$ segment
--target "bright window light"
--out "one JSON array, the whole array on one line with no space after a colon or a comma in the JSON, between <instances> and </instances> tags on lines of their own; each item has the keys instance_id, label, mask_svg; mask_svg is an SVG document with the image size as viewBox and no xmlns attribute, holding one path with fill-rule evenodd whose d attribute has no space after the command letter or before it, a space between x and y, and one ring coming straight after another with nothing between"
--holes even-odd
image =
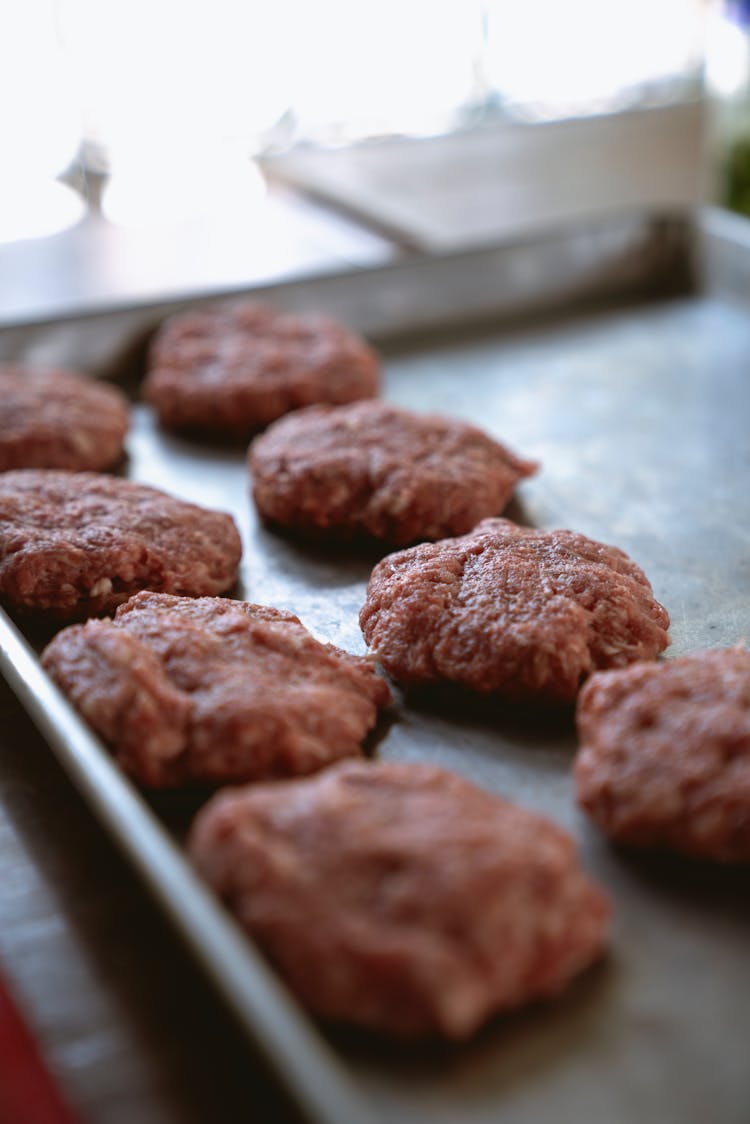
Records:
<instances>
[{"instance_id":1,"label":"bright window light","mask_svg":"<svg viewBox=\"0 0 750 1124\"><path fill-rule=\"evenodd\" d=\"M40 190L74 159L82 132L89 152L98 147L111 178L104 200L105 213L114 221L142 226L246 207L263 188L250 157L295 142L342 143L383 134L427 134L450 130L488 104L530 117L556 117L623 107L666 77L697 72L705 46L707 4L697 0L542 0L530 4L511 0L321 0L99 0L0 0L0 150L3 154L2 199L6 217L19 212L23 184L37 183L40 191L28 194L29 208L55 196L61 208L54 222L63 222L64 195ZM739 41L727 27L716 82L730 85L741 64Z\"/></svg>"},{"instance_id":2,"label":"bright window light","mask_svg":"<svg viewBox=\"0 0 750 1124\"><path fill-rule=\"evenodd\" d=\"M152 149L135 142L132 148L119 147L115 152L111 173L102 198L102 210L107 218L118 225L135 228L178 226L193 219L211 216L224 223L245 216L265 198L265 182L256 164L240 153L216 143L203 145L200 149L160 146Z\"/></svg>"},{"instance_id":3,"label":"bright window light","mask_svg":"<svg viewBox=\"0 0 750 1124\"><path fill-rule=\"evenodd\" d=\"M595 0L567 0L563 3L515 3L510 0L487 0L488 45L487 50L488 79L508 103L538 107L551 116L562 116L567 112L590 112L608 101L615 104L627 93L698 67L703 57L706 6L694 0L630 0L623 2Z\"/></svg>"},{"instance_id":4,"label":"bright window light","mask_svg":"<svg viewBox=\"0 0 750 1124\"><path fill-rule=\"evenodd\" d=\"M7 181L0 186L0 243L37 238L57 233L77 223L85 213L85 203L78 193L60 183L45 180L28 182L13 179Z\"/></svg>"},{"instance_id":5,"label":"bright window light","mask_svg":"<svg viewBox=\"0 0 750 1124\"><path fill-rule=\"evenodd\" d=\"M78 221L84 210L82 202L73 192L54 181L75 157L81 138L81 119L54 31L51 0L25 0L21 3L0 3L0 152L2 156L2 174L0 178L0 241L31 238L58 231Z\"/></svg>"}]
</instances>

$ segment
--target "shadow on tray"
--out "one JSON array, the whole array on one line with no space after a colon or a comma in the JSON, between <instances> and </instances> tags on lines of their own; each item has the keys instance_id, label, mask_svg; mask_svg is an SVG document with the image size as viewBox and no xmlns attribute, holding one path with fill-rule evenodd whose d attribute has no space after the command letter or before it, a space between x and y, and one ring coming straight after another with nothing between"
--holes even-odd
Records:
<instances>
[{"instance_id":1,"label":"shadow on tray","mask_svg":"<svg viewBox=\"0 0 750 1124\"><path fill-rule=\"evenodd\" d=\"M608 992L613 988L616 971L606 957L568 986L563 994L547 1001L535 1003L519 1010L497 1015L466 1042L451 1042L440 1039L400 1040L364 1030L327 1026L325 1032L330 1042L352 1062L369 1068L384 1066L391 1072L417 1081L421 1079L455 1081L475 1070L491 1066L494 1087L519 1080L529 1081L535 1069L543 1072L568 1053L580 1050L581 1039L592 1032L594 1021L600 1018Z\"/></svg>"},{"instance_id":2,"label":"shadow on tray","mask_svg":"<svg viewBox=\"0 0 750 1124\"><path fill-rule=\"evenodd\" d=\"M724 864L701 860L653 849L638 850L612 845L611 852L619 863L642 882L673 903L683 903L714 915L719 912L733 920L750 922L750 867L743 864Z\"/></svg>"},{"instance_id":3,"label":"shadow on tray","mask_svg":"<svg viewBox=\"0 0 750 1124\"><path fill-rule=\"evenodd\" d=\"M430 715L457 722L464 727L489 727L495 732L502 731L509 735L534 740L549 738L556 740L563 734L568 735L574 732L574 705L535 702L511 703L494 695L475 694L454 684L440 684L409 689L404 696L405 705L417 714Z\"/></svg>"}]
</instances>

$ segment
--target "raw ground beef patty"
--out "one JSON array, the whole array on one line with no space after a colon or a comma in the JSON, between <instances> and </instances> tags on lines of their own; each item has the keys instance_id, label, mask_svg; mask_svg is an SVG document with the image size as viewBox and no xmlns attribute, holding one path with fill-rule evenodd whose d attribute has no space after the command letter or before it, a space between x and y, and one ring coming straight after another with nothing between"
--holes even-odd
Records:
<instances>
[{"instance_id":1,"label":"raw ground beef patty","mask_svg":"<svg viewBox=\"0 0 750 1124\"><path fill-rule=\"evenodd\" d=\"M579 803L605 832L618 842L639 846L665 846L690 855L731 862L750 862L750 653L742 648L703 651L661 663L639 664L627 669L597 674L590 679L579 696L577 718L580 746L574 770Z\"/></svg>"},{"instance_id":2,"label":"raw ground beef patty","mask_svg":"<svg viewBox=\"0 0 750 1124\"><path fill-rule=\"evenodd\" d=\"M468 1036L493 1013L557 993L602 952L610 911L608 902L580 869L571 838L549 821L482 790L453 773L426 764L346 762L307 780L250 786L218 794L196 816L188 848L200 872L265 951L300 999L318 1015L400 1035Z\"/></svg>"},{"instance_id":3,"label":"raw ground beef patty","mask_svg":"<svg viewBox=\"0 0 750 1124\"><path fill-rule=\"evenodd\" d=\"M0 471L18 468L60 468L72 470L102 470L110 467L120 459L129 422L128 404L124 395L116 388L72 371L52 369L40 369L18 365L0 365Z\"/></svg>"},{"instance_id":4,"label":"raw ground beef patty","mask_svg":"<svg viewBox=\"0 0 750 1124\"><path fill-rule=\"evenodd\" d=\"M27 469L0 474L0 602L17 611L43 613L55 619L68 620L112 611L135 591L145 588L194 596L224 592L234 584L242 546L231 516L181 501L155 489L120 478L91 473Z\"/></svg>"},{"instance_id":5,"label":"raw ground beef patty","mask_svg":"<svg viewBox=\"0 0 750 1124\"><path fill-rule=\"evenodd\" d=\"M297 531L372 536L396 545L468 532L482 518L502 512L519 480L537 470L534 462L521 460L476 427L460 421L432 415L422 415L375 400L337 407L312 407L279 420L252 444L249 457L255 503L264 519Z\"/></svg>"},{"instance_id":6,"label":"raw ground beef patty","mask_svg":"<svg viewBox=\"0 0 750 1124\"><path fill-rule=\"evenodd\" d=\"M46 647L42 663L93 727L114 750L120 764L144 786L161 788L199 783L241 782L267 777L309 773L347 755L359 754L361 741L375 723L378 707L389 703L387 684L377 675L371 662L315 640L294 616L274 609L221 598L185 598L141 592L119 608L113 621L92 621L65 629Z\"/></svg>"},{"instance_id":7,"label":"raw ground beef patty","mask_svg":"<svg viewBox=\"0 0 750 1124\"><path fill-rule=\"evenodd\" d=\"M470 535L417 546L385 557L373 570L359 621L370 649L391 677L406 686L450 681L483 693L495 692L510 700L573 701L583 678L598 668L621 666L639 659L652 658L668 644L668 614L653 598L651 588L641 569L620 550L567 530L543 531L522 527L503 519L488 519L479 524Z\"/></svg>"},{"instance_id":8,"label":"raw ground beef patty","mask_svg":"<svg viewBox=\"0 0 750 1124\"><path fill-rule=\"evenodd\" d=\"M319 402L343 403L376 395L379 388L379 357L364 341L331 319L317 314L290 315L258 303L219 305L174 316L165 323L153 341L144 388L145 398L154 406L164 427L244 434L265 425L289 411Z\"/></svg>"}]
</instances>

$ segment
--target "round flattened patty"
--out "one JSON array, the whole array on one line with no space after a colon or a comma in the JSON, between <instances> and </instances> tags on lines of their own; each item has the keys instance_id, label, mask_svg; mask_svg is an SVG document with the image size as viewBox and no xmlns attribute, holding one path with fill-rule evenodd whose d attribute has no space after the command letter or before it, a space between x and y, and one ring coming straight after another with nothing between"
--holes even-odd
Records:
<instances>
[{"instance_id":1,"label":"round flattened patty","mask_svg":"<svg viewBox=\"0 0 750 1124\"><path fill-rule=\"evenodd\" d=\"M378 707L388 704L390 692L370 661L316 641L294 615L266 607L219 598L185 598L141 592L119 608L113 620L91 621L62 630L45 650L42 663L93 727L114 750L120 764L144 786L161 788L200 783L230 783L309 773L343 757L360 753L361 741L376 722Z\"/></svg>"},{"instance_id":2,"label":"round flattened patty","mask_svg":"<svg viewBox=\"0 0 750 1124\"><path fill-rule=\"evenodd\" d=\"M493 692L511 700L573 701L583 679L595 669L621 666L639 659L652 658L668 644L668 614L654 598L645 574L620 550L566 530L544 531L521 527L505 519L487 519L469 535L414 547L385 557L373 570L359 620L367 643L390 676L407 686L451 681L480 692Z\"/></svg>"},{"instance_id":3,"label":"round flattened patty","mask_svg":"<svg viewBox=\"0 0 750 1124\"><path fill-rule=\"evenodd\" d=\"M571 838L549 821L479 789L454 773L425 764L346 762L307 780L245 787L216 795L196 816L188 847L196 866L283 975L298 997L318 1015L400 1035L468 1036L493 1013L557 993L602 952L610 913L608 901L580 869Z\"/></svg>"},{"instance_id":4,"label":"round flattened patty","mask_svg":"<svg viewBox=\"0 0 750 1124\"><path fill-rule=\"evenodd\" d=\"M124 440L129 424L129 409L125 396L116 388L72 371L26 367L21 365L0 365L0 471L21 468L58 468L72 470L103 470L115 464L122 457Z\"/></svg>"},{"instance_id":5,"label":"round flattened patty","mask_svg":"<svg viewBox=\"0 0 750 1124\"><path fill-rule=\"evenodd\" d=\"M137 590L146 589L197 596L224 592L234 584L242 546L232 516L181 501L153 488L115 477L89 473L27 469L0 474L0 601L13 610L45 614L56 620L68 620L110 612Z\"/></svg>"},{"instance_id":6,"label":"round flattened patty","mask_svg":"<svg viewBox=\"0 0 750 1124\"><path fill-rule=\"evenodd\" d=\"M320 402L337 404L374 396L379 390L379 361L376 354L364 341L331 319L317 314L289 315L264 305L248 303L222 305L174 316L161 328L152 345L144 393L166 427L242 434L265 425L289 411Z\"/></svg>"},{"instance_id":7,"label":"round flattened patty","mask_svg":"<svg viewBox=\"0 0 750 1124\"><path fill-rule=\"evenodd\" d=\"M263 518L296 531L342 535L365 534L396 545L468 532L483 517L499 514L507 504L518 481L536 471L536 463L520 459L475 427L463 422L434 415L422 415L381 402L372 401L337 407L313 407L279 420L252 444L249 456L255 502Z\"/></svg>"},{"instance_id":8,"label":"round flattened patty","mask_svg":"<svg viewBox=\"0 0 750 1124\"><path fill-rule=\"evenodd\" d=\"M729 862L750 862L750 652L737 648L705 651L661 663L650 663L594 675L579 696L576 716L580 741L574 772L579 803L605 832L620 843L638 846L663 846L694 856Z\"/></svg>"}]
</instances>

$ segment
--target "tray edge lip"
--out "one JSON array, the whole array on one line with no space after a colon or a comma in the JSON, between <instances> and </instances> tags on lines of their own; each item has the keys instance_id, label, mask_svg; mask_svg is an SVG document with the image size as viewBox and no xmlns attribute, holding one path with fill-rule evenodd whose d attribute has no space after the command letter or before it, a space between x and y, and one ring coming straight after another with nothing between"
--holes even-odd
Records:
<instances>
[{"instance_id":1,"label":"tray edge lip","mask_svg":"<svg viewBox=\"0 0 750 1124\"><path fill-rule=\"evenodd\" d=\"M666 222L681 229L688 242L696 231L710 238L714 231L705 215L722 214L741 221L748 221L719 208L685 205L638 205L596 214L587 219L576 218L541 225L537 228L481 246L474 244L464 247L433 252L404 253L394 258L361 264L332 261L328 267L286 272L247 283L109 301L84 307L76 306L51 313L0 315L0 333L20 329L47 329L62 325L92 322L114 316L145 315L165 309L179 310L191 306L254 298L272 300L274 294L301 286L361 284L369 280L383 280L410 272L488 261L533 247L538 248L573 239L608 232L619 226L641 224L644 228L660 226Z\"/></svg>"},{"instance_id":2,"label":"tray edge lip","mask_svg":"<svg viewBox=\"0 0 750 1124\"><path fill-rule=\"evenodd\" d=\"M89 727L45 671L34 651L5 611L0 606L0 672L92 813L130 864L178 938L182 941L286 1092L306 1118L315 1124L373 1124L362 1097L315 1025L262 957L254 942L247 937L191 868L189 861ZM273 1041L268 1042L269 1016Z\"/></svg>"}]
</instances>

